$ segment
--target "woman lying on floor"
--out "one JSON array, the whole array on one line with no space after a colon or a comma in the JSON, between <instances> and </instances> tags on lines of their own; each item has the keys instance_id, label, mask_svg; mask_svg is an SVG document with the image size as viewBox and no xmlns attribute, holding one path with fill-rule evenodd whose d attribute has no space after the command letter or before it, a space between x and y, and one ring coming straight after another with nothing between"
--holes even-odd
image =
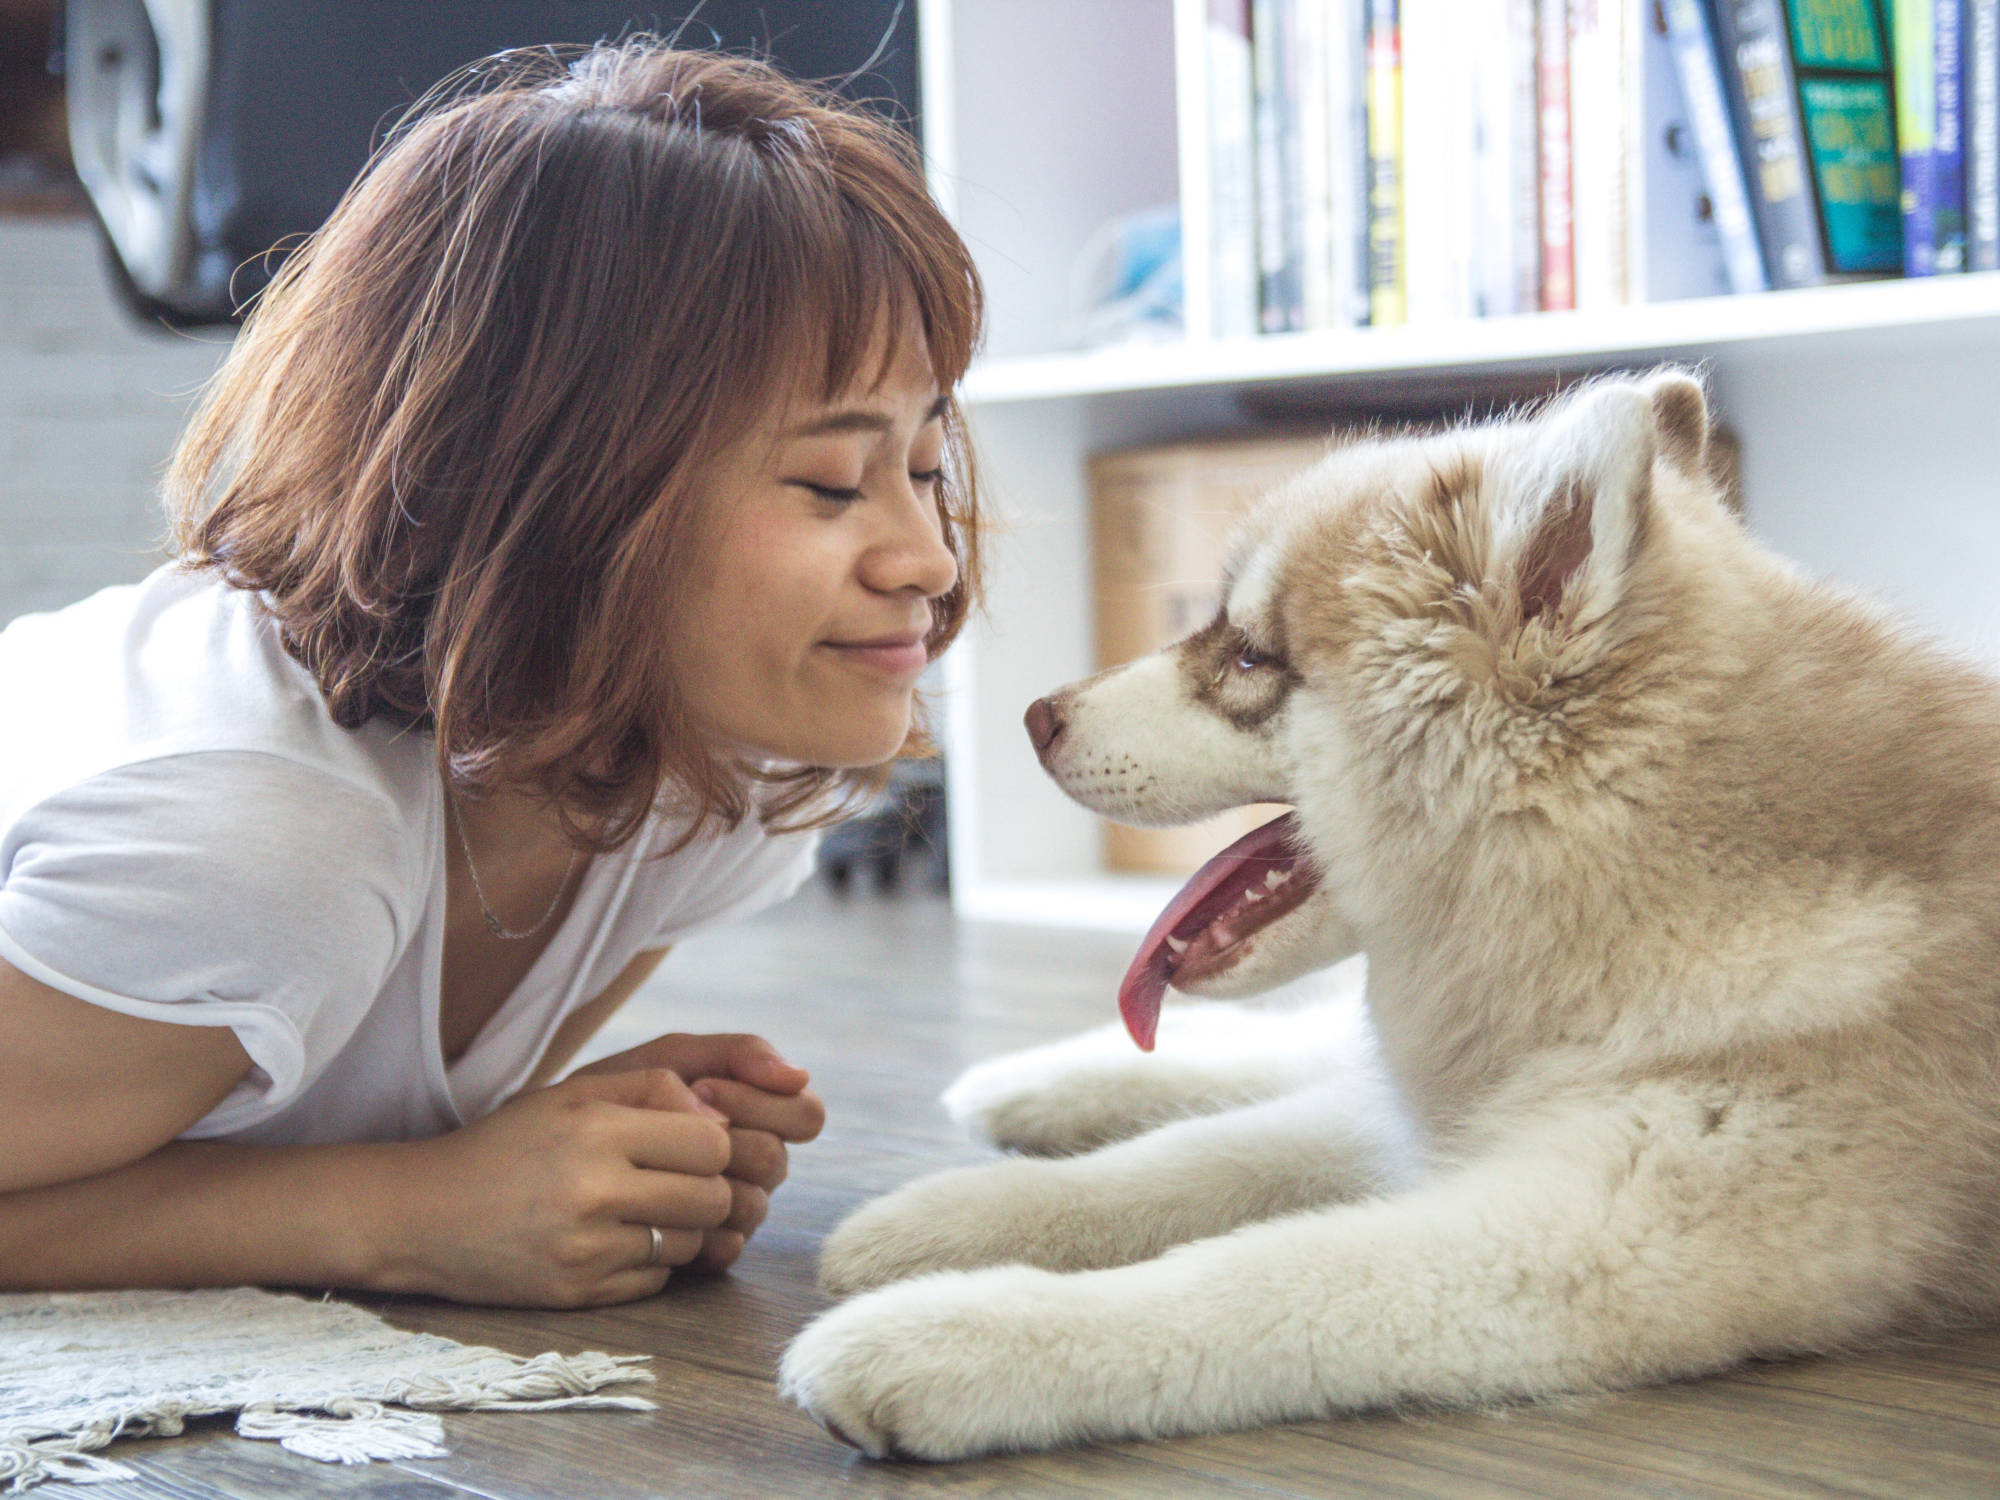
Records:
<instances>
[{"instance_id":1,"label":"woman lying on floor","mask_svg":"<svg viewBox=\"0 0 2000 1500\"><path fill-rule=\"evenodd\" d=\"M570 1306L649 1296L681 1265L727 1266L762 1220L792 1143L812 1139L824 1115L805 1074L757 1037L668 1035L553 1081L678 937L780 901L808 874L816 828L910 743L917 674L954 636L975 594L977 519L950 396L978 337L979 288L966 251L928 198L914 148L895 127L738 61L638 40L555 61L546 50L489 64L407 123L261 301L183 441L166 484L180 555L146 580L0 632L0 1285L17 1289L254 1283L412 1290L481 1303Z\"/></svg>"}]
</instances>

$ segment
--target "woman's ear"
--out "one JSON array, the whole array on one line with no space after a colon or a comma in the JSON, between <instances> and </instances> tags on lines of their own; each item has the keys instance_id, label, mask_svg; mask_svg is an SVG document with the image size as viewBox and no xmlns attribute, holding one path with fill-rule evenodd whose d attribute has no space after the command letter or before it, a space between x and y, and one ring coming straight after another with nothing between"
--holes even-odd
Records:
<instances>
[{"instance_id":1,"label":"woman's ear","mask_svg":"<svg viewBox=\"0 0 2000 1500\"><path fill-rule=\"evenodd\" d=\"M1650 386L1630 381L1610 381L1588 386L1555 409L1531 429L1524 467L1525 497L1513 574L1524 619L1571 623L1598 618L1616 602L1625 570L1643 543L1650 500L1652 464L1661 447L1656 402ZM1676 391L1667 398L1671 406L1685 399Z\"/></svg>"}]
</instances>

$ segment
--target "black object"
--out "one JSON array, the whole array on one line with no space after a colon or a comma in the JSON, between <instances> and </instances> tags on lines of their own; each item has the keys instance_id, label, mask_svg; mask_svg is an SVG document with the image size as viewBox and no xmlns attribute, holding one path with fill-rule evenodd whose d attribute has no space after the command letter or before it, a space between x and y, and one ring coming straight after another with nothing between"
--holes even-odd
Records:
<instances>
[{"instance_id":1,"label":"black object","mask_svg":"<svg viewBox=\"0 0 2000 1500\"><path fill-rule=\"evenodd\" d=\"M841 81L842 93L875 102L916 129L919 107L915 0L717 0L661 6L621 0L67 0L65 42L71 136L77 167L110 245L114 281L137 313L178 327L232 322L279 266L286 241L319 227L389 125L431 86L467 63L511 47L599 41L643 30L677 38L678 44L756 53L799 78Z\"/></svg>"},{"instance_id":2,"label":"black object","mask_svg":"<svg viewBox=\"0 0 2000 1500\"><path fill-rule=\"evenodd\" d=\"M892 770L887 783L868 809L828 830L820 845L818 866L836 892L848 892L857 868L870 871L877 891L891 894L903 885L912 864L926 869L932 887L948 891L949 877L946 855L946 809L942 762L934 759L899 761Z\"/></svg>"}]
</instances>

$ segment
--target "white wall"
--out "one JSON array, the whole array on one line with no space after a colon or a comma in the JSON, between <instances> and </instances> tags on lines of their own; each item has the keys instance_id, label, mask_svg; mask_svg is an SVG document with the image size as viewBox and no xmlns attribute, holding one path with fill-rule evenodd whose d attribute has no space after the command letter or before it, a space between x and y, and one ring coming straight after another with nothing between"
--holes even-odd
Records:
<instances>
[{"instance_id":1,"label":"white wall","mask_svg":"<svg viewBox=\"0 0 2000 1500\"><path fill-rule=\"evenodd\" d=\"M216 367L227 346L224 333L172 334L138 325L116 304L107 282L94 228L85 220L0 216L0 623L24 612L67 603L105 585L138 578L159 562L164 525L157 501L157 482L195 391Z\"/></svg>"},{"instance_id":2,"label":"white wall","mask_svg":"<svg viewBox=\"0 0 2000 1500\"><path fill-rule=\"evenodd\" d=\"M1743 433L1746 510L1752 531L1817 575L1856 584L1986 659L2000 662L2000 335L1988 320L1852 337L1824 359L1746 350L1717 370L1716 393L1729 420Z\"/></svg>"}]
</instances>

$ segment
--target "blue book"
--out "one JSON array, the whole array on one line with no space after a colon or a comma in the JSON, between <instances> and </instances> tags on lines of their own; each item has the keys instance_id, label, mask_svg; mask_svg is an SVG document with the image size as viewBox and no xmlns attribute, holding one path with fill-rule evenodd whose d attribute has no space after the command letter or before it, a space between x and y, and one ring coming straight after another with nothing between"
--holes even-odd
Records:
<instances>
[{"instance_id":1,"label":"blue book","mask_svg":"<svg viewBox=\"0 0 2000 1500\"><path fill-rule=\"evenodd\" d=\"M1967 266L1964 119L1964 21L1966 0L1935 0L1933 23L1935 114L1932 161L1934 215L1933 222L1933 253L1936 273L1962 272Z\"/></svg>"},{"instance_id":2,"label":"blue book","mask_svg":"<svg viewBox=\"0 0 2000 1500\"><path fill-rule=\"evenodd\" d=\"M1767 291L1769 283L1731 121L1711 22L1702 0L1663 0L1662 11L1691 131L1702 168L1715 226L1721 241L1730 288L1735 293Z\"/></svg>"},{"instance_id":3,"label":"blue book","mask_svg":"<svg viewBox=\"0 0 2000 1500\"><path fill-rule=\"evenodd\" d=\"M1966 11L1965 112L1967 267L1974 271L2000 269L2000 0L1970 0Z\"/></svg>"}]
</instances>

